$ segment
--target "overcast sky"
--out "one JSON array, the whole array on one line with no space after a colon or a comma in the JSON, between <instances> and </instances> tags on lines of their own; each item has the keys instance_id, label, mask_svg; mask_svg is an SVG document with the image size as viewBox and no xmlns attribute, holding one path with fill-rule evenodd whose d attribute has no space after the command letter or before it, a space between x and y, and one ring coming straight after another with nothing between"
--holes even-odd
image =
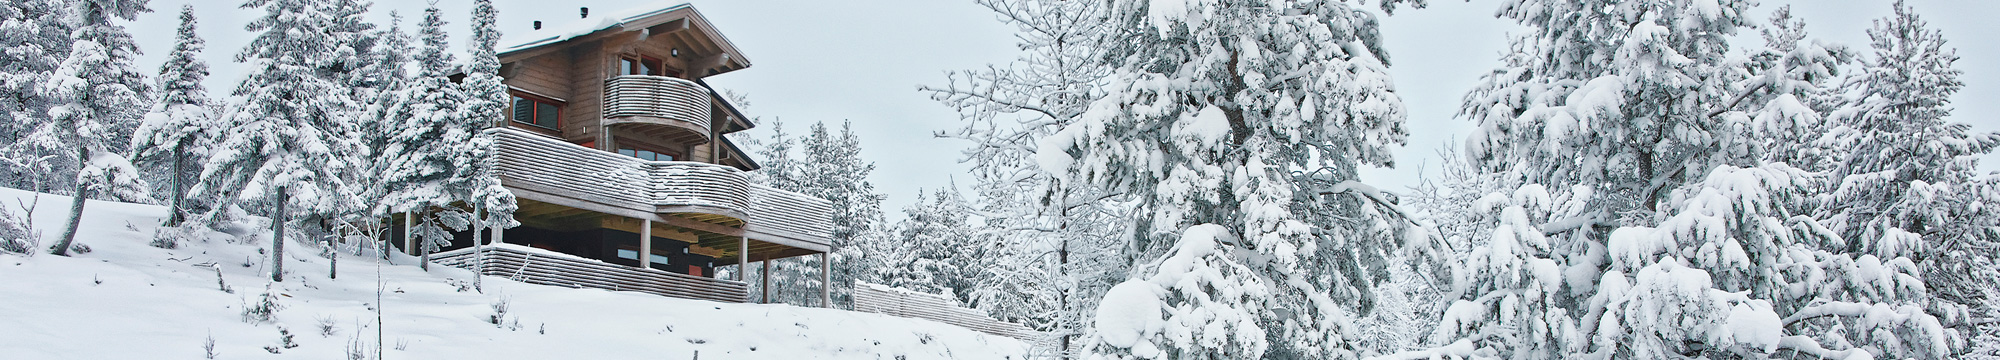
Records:
<instances>
[{"instance_id":1,"label":"overcast sky","mask_svg":"<svg viewBox=\"0 0 2000 360\"><path fill-rule=\"evenodd\" d=\"M782 119L788 132L799 133L810 123L851 121L863 143L862 157L878 164L871 182L889 197L883 208L891 219L902 219L901 208L913 201L919 188L932 189L946 186L967 167L958 163L962 142L934 138L931 133L960 127L956 113L915 89L921 84L944 84L946 71L1009 63L1017 54L1012 28L999 23L987 10L964 0L694 0L694 5L753 62L750 68L708 79L717 87L744 93L750 98L746 113L761 120L752 136L767 136L773 121ZM1509 32L1519 32L1511 22L1492 18L1496 0L1434 0L1430 8L1402 11L1381 21L1397 87L1409 111L1410 143L1398 153L1399 168L1363 172L1368 181L1387 189L1400 189L1419 179L1419 167L1435 173L1435 152L1448 142L1455 148L1473 124L1453 117L1463 93L1496 64ZM2000 33L2000 24L1985 18L2000 13L2000 1L1966 0L1915 0L1910 3L1957 48L1966 88L1954 97L1955 119L1986 131L2000 130L2000 43L1988 34ZM215 71L207 83L214 97L225 96L244 75L232 58L251 37L242 26L262 12L237 8L238 0L153 0L152 11L128 26L145 53L138 63L148 74L156 71L171 43L181 4L195 3L200 33L210 44L205 56ZM1778 5L1792 3L1814 36L1865 49L1867 21L1889 14L1890 0L1766 0L1753 17L1761 20ZM598 15L635 7L663 7L687 1L497 0L504 45L551 35L533 31L529 24L537 19L551 24L578 20L578 7L592 7ZM469 0L440 0L454 44L461 44L468 25ZM406 20L404 28L411 31L426 2L380 0L370 16L385 24L391 10L401 11ZM1995 169L2000 157L1988 156L1982 168Z\"/></svg>"}]
</instances>

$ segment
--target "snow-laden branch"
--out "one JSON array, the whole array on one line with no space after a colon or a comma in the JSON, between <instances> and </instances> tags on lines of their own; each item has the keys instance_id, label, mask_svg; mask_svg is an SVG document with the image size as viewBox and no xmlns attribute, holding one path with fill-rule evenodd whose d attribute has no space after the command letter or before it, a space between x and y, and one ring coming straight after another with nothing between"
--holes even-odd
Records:
<instances>
[{"instance_id":1,"label":"snow-laden branch","mask_svg":"<svg viewBox=\"0 0 2000 360\"><path fill-rule=\"evenodd\" d=\"M1346 180L1319 189L1314 193L1320 195L1349 194L1371 201L1380 207L1393 213L1402 220L1414 223L1414 218L1407 214L1394 202L1389 199L1385 192L1375 187L1357 181Z\"/></svg>"}]
</instances>

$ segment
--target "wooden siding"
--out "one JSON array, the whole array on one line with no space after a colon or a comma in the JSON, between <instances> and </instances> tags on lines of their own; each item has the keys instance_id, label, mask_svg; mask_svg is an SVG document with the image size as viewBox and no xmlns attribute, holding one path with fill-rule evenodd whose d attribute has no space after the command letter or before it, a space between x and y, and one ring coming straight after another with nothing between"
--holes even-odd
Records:
<instances>
[{"instance_id":1,"label":"wooden siding","mask_svg":"<svg viewBox=\"0 0 2000 360\"><path fill-rule=\"evenodd\" d=\"M583 43L566 52L574 60L571 64L569 82L574 92L570 94L571 110L564 114L563 136L572 143L595 143L599 149L612 149L607 140L603 138L602 127L603 84L607 73L611 66L611 59L607 58L597 43Z\"/></svg>"},{"instance_id":2,"label":"wooden siding","mask_svg":"<svg viewBox=\"0 0 2000 360\"><path fill-rule=\"evenodd\" d=\"M500 277L531 284L563 286L574 288L592 288L619 291L633 291L671 297L735 303L748 302L749 296L746 283L607 263L575 256L515 245L500 244L477 248L468 248L432 254L432 262L442 265L468 269L473 269L476 261L479 265L479 272L484 275ZM474 252L482 249L484 257Z\"/></svg>"},{"instance_id":3,"label":"wooden siding","mask_svg":"<svg viewBox=\"0 0 2000 360\"><path fill-rule=\"evenodd\" d=\"M889 315L929 320L962 327L987 334L1009 337L1033 342L1042 335L1022 325L997 320L980 311L961 307L955 299L944 296L890 288L880 284L857 283L853 295L855 311L879 313Z\"/></svg>"}]
</instances>

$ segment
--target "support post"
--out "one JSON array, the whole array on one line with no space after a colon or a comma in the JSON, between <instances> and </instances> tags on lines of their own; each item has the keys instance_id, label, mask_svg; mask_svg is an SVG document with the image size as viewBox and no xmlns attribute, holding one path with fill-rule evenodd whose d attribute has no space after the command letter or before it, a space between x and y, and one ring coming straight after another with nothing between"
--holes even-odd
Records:
<instances>
[{"instance_id":1,"label":"support post","mask_svg":"<svg viewBox=\"0 0 2000 360\"><path fill-rule=\"evenodd\" d=\"M414 213L404 213L404 220L402 226L402 231L405 242L405 246L403 250L408 254L416 256L414 238L412 232Z\"/></svg>"},{"instance_id":2,"label":"support post","mask_svg":"<svg viewBox=\"0 0 2000 360\"><path fill-rule=\"evenodd\" d=\"M739 237L738 268L736 281L747 282L748 260L748 246L747 237Z\"/></svg>"},{"instance_id":3,"label":"support post","mask_svg":"<svg viewBox=\"0 0 2000 360\"><path fill-rule=\"evenodd\" d=\"M823 252L819 254L821 269L821 279L822 285L820 297L822 308L832 309L830 298L830 290L833 285L830 281L830 257L827 253Z\"/></svg>"},{"instance_id":4,"label":"support post","mask_svg":"<svg viewBox=\"0 0 2000 360\"><path fill-rule=\"evenodd\" d=\"M639 218L641 224L640 229L639 248L639 252L636 257L641 268L646 269L652 269L650 260L652 245L651 241L652 235L651 222L649 219Z\"/></svg>"},{"instance_id":5,"label":"support post","mask_svg":"<svg viewBox=\"0 0 2000 360\"><path fill-rule=\"evenodd\" d=\"M766 258L761 261L762 270L760 273L760 280L762 292L762 303L768 304L771 300L770 276L771 268L771 259Z\"/></svg>"}]
</instances>

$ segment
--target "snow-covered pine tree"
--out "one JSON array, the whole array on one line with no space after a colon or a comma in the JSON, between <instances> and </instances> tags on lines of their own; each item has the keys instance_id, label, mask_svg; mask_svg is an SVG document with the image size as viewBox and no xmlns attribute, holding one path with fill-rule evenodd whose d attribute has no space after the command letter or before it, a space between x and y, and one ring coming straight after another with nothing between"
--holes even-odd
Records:
<instances>
[{"instance_id":1,"label":"snow-covered pine tree","mask_svg":"<svg viewBox=\"0 0 2000 360\"><path fill-rule=\"evenodd\" d=\"M1390 82L1373 15L1340 0L1273 3L1242 1L1113 1L1109 19L1119 27L1095 42L1113 71L1083 114L1059 131L1038 141L1036 160L1066 186L1088 186L1139 198L1128 255L1133 259L1180 258L1168 249L1198 253L1211 265L1224 269L1239 264L1249 271L1226 271L1198 286L1181 284L1150 293L1180 322L1170 322L1160 337L1134 343L1103 335L1130 331L1105 325L1105 312L1126 311L1108 301L1120 291L1115 287L1099 307L1095 350L1113 359L1157 353L1168 357L1218 354L1236 357L1352 358L1356 355L1347 340L1354 313L1372 311L1371 286L1385 277L1391 253L1403 244L1410 228L1392 196L1357 181L1359 166L1393 166L1390 149L1404 142L1403 107ZM1139 267L1123 287L1171 273L1165 267ZM1222 324L1232 319L1179 316L1196 312L1250 316L1254 321ZM1261 288L1268 283L1268 301L1228 289ZM1214 225L1224 236L1196 236L1191 229ZM1221 327L1235 328L1231 334L1268 334L1264 336L1221 336ZM1383 1L1384 10L1393 9L1400 1Z\"/></svg>"},{"instance_id":2,"label":"snow-covered pine tree","mask_svg":"<svg viewBox=\"0 0 2000 360\"><path fill-rule=\"evenodd\" d=\"M974 226L970 206L954 186L919 194L917 201L904 209L906 217L894 225L887 235L890 240L868 244L877 248L863 249L872 256L885 255L884 261L872 261L867 268L883 284L931 293L941 293L953 295L961 303L970 304L974 301L970 296L986 276L984 272L996 265L999 244L985 243L996 239L990 236L981 236ZM878 248L887 245L893 248Z\"/></svg>"},{"instance_id":3,"label":"snow-covered pine tree","mask_svg":"<svg viewBox=\"0 0 2000 360\"><path fill-rule=\"evenodd\" d=\"M218 208L248 204L266 210L273 226L272 281L282 281L283 248L287 226L294 219L350 213L363 207L350 180L361 167L362 142L352 136L357 105L347 96L346 85L325 77L323 70L338 42L324 30L333 26L333 18L320 3L306 0L248 0L243 6L263 9L265 13L245 27L257 34L237 56L250 70L232 94L244 100L227 111L223 118L228 130L205 166L196 193L214 195L220 202Z\"/></svg>"},{"instance_id":4,"label":"snow-covered pine tree","mask_svg":"<svg viewBox=\"0 0 2000 360\"><path fill-rule=\"evenodd\" d=\"M792 138L782 133L782 124L774 120L773 127L779 130L771 138L759 141L764 146L759 152L763 167L752 180L772 187L829 200L833 206L833 251L830 255L832 272L828 275L833 285L829 290L834 306L844 308L852 307L852 283L869 275L862 242L887 241L881 234L883 220L880 208L883 195L876 192L867 178L875 165L860 158L860 141L847 123L838 134L830 132L823 123L815 123L804 137ZM820 267L816 256L776 261L772 271L773 290L815 288ZM817 304L818 295L802 291L774 293L773 300L796 304Z\"/></svg>"},{"instance_id":5,"label":"snow-covered pine tree","mask_svg":"<svg viewBox=\"0 0 2000 360\"><path fill-rule=\"evenodd\" d=\"M997 265L970 296L973 304L1002 320L1021 323L1056 337L1051 349L1036 349L1037 353L1068 357L1099 297L1124 278L1131 261L1122 251L1129 237L1132 196L1087 186L1064 186L1034 163L1036 141L1074 122L1086 110L1098 81L1110 73L1110 68L1097 60L1096 38L1113 24L1105 17L1110 3L1094 1L1026 0L982 0L976 2L994 12L1003 23L1016 27L1022 56L1010 65L952 72L947 85L923 88L933 99L959 110L965 126L957 131L938 135L972 142L963 157L970 165L984 227L977 236L1002 238Z\"/></svg>"},{"instance_id":6,"label":"snow-covered pine tree","mask_svg":"<svg viewBox=\"0 0 2000 360\"><path fill-rule=\"evenodd\" d=\"M451 244L451 231L465 231L472 223L470 210L461 206L469 203L466 173L483 167L487 147L473 148L475 137L483 127L483 119L475 120L460 107L465 99L459 88L448 78L456 72L452 55L446 51L447 41L439 8L430 6L418 24L418 49L414 58L419 72L402 91L403 103L395 106L389 118L396 121L382 149L386 163L380 176L381 186L386 190L374 213L407 213L417 217L412 234L418 242L419 252L427 264L429 254Z\"/></svg>"},{"instance_id":7,"label":"snow-covered pine tree","mask_svg":"<svg viewBox=\"0 0 2000 360\"><path fill-rule=\"evenodd\" d=\"M1724 3L1722 7L1643 2L1617 4L1509 3L1500 12L1536 29L1505 60L1508 65L1468 96L1462 113L1479 121L1483 132L1468 142L1468 153L1513 196L1492 196L1513 205L1558 204L1553 211L1514 216L1522 210L1506 206L1491 238L1475 249L1456 277L1456 303L1445 313L1431 350L1397 354L1396 358L1446 355L1505 358L1606 358L1767 357L1785 353L1842 358L1855 356L1938 357L1948 353L1948 335L1924 309L1925 291L1909 258L1860 254L1820 247L1841 239L1805 214L1818 178L1783 161L1822 165L1825 148L1800 145L1822 126L1819 110L1832 95L1827 87L1848 55L1837 47L1804 42L1802 27L1780 8L1765 35L1767 45L1737 60L1723 57L1730 45L1724 36L1740 25L1748 3ZM1650 133L1647 149L1626 149L1634 132ZM1583 28L1630 29L1627 33L1587 31Z\"/></svg>"},{"instance_id":8,"label":"snow-covered pine tree","mask_svg":"<svg viewBox=\"0 0 2000 360\"><path fill-rule=\"evenodd\" d=\"M403 16L391 10L389 26L374 36L379 40L377 51L373 51L366 67L372 77L373 97L366 100L365 116L359 121L363 129L393 129L400 125L397 114L406 102L407 88L411 82L407 69L411 62L411 54L415 52L411 44L411 36L402 30ZM375 242L377 254L381 260L388 260L393 247L385 232L397 226L390 224L393 214L383 202L389 189L383 178L386 169L395 157L385 151L393 131L364 131L361 138L372 156L364 161L366 170L357 185L363 187L356 191L371 202L367 216L353 221L355 230Z\"/></svg>"},{"instance_id":9,"label":"snow-covered pine tree","mask_svg":"<svg viewBox=\"0 0 2000 360\"><path fill-rule=\"evenodd\" d=\"M1846 150L1832 167L1834 187L1823 199L1826 225L1847 241L1837 247L1847 252L1871 254L1884 258L1909 256L1921 262L1923 277L1939 297L1958 304L1976 305L1997 294L1993 279L2000 278L1993 251L2000 242L1994 223L2000 212L1982 201L1991 194L1981 194L1976 172L1978 157L1992 152L2000 143L2000 133L1972 133L1968 124L1945 121L1951 111L1950 98L1962 88L1961 71L1952 67L1958 57L1938 30L1930 29L1914 10L1897 1L1892 16L1876 21L1868 31L1874 56L1843 87L1848 96L1832 114L1833 129L1825 136L1827 147Z\"/></svg>"},{"instance_id":10,"label":"snow-covered pine tree","mask_svg":"<svg viewBox=\"0 0 2000 360\"><path fill-rule=\"evenodd\" d=\"M94 192L105 198L127 201L146 201L146 184L122 153L127 144L151 90L147 80L131 63L139 50L121 25L113 23L113 18L129 21L147 10L143 0L91 1L74 3L68 19L75 27L70 55L55 70L43 92L50 105L47 120L21 141L45 154L75 154L69 168L74 170L72 200L68 222L52 253L66 256L77 230L87 200Z\"/></svg>"},{"instance_id":11,"label":"snow-covered pine tree","mask_svg":"<svg viewBox=\"0 0 2000 360\"><path fill-rule=\"evenodd\" d=\"M48 82L54 71L70 53L74 26L69 20L70 5L54 0L20 0L0 3L0 145L0 175L0 185L37 191L48 191L40 187L60 186L53 181L67 181L74 176L62 176L36 149L23 142L25 136L47 121L49 100L45 98L41 87ZM61 157L67 158L68 152L63 152Z\"/></svg>"},{"instance_id":12,"label":"snow-covered pine tree","mask_svg":"<svg viewBox=\"0 0 2000 360\"><path fill-rule=\"evenodd\" d=\"M462 113L467 117L460 126L470 132L470 138L453 149L454 155L464 167L459 186L463 191L464 201L476 207L480 213L475 226L493 231L501 231L520 225L512 216L519 207L512 192L502 187L492 164L494 158L490 155L497 143L493 134L483 130L502 120L510 97L499 73L500 66L497 50L500 34L496 25L497 11L490 0L475 0L471 16L472 31L468 48L468 63L464 70ZM475 239L475 244L484 244L486 239ZM475 276L475 288L480 285Z\"/></svg>"},{"instance_id":13,"label":"snow-covered pine tree","mask_svg":"<svg viewBox=\"0 0 2000 360\"><path fill-rule=\"evenodd\" d=\"M207 63L198 57L205 43L195 32L196 21L192 4L182 6L176 41L159 74L160 99L143 118L141 126L135 131L130 156L137 167L150 174L164 174L169 214L163 225L174 226L180 224L188 213L208 206L189 206L186 194L189 178L199 175L190 167L201 163L213 139L218 136L214 114L209 107L207 91L202 82L209 74Z\"/></svg>"}]
</instances>

